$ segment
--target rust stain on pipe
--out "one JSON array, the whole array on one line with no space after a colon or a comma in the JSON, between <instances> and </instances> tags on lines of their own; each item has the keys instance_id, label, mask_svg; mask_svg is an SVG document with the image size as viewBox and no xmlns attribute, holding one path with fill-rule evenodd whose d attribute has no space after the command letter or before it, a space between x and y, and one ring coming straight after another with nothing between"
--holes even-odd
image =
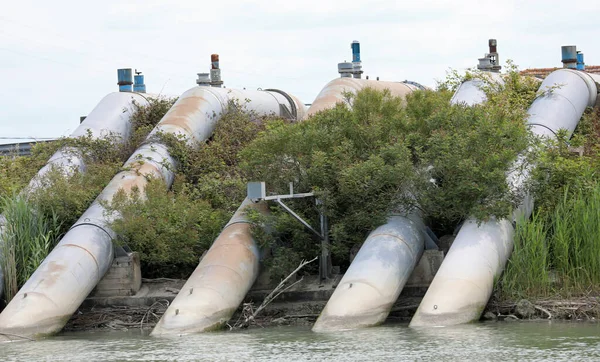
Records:
<instances>
[{"instance_id":1,"label":"rust stain on pipe","mask_svg":"<svg viewBox=\"0 0 600 362\"><path fill-rule=\"evenodd\" d=\"M345 99L344 93L348 93L355 94L359 91L366 88L371 88L377 90L389 90L392 96L404 97L408 94L417 89L414 85L398 82L387 82L363 79L345 78L337 78L326 85L319 94L312 104L308 111L308 117L326 109L333 108L338 103L343 103Z\"/></svg>"},{"instance_id":2,"label":"rust stain on pipe","mask_svg":"<svg viewBox=\"0 0 600 362\"><path fill-rule=\"evenodd\" d=\"M233 217L232 222L225 227L165 313L153 331L152 335L167 335L197 333L215 329L225 324L231 317L256 279L259 267L259 258L257 246L251 235L251 226L248 221L244 219L246 207L252 207L263 213L267 212L266 203L252 204L249 200L245 200ZM194 291L188 294L188 290Z\"/></svg>"}]
</instances>

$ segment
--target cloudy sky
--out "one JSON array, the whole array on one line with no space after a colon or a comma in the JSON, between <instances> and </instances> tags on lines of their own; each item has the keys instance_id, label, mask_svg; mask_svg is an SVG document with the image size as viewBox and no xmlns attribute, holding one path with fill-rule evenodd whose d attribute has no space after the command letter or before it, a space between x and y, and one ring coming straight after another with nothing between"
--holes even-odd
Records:
<instances>
[{"instance_id":1,"label":"cloudy sky","mask_svg":"<svg viewBox=\"0 0 600 362\"><path fill-rule=\"evenodd\" d=\"M501 60L512 59L520 68L560 66L560 45L576 45L585 55L587 64L600 64L600 27L596 18L600 10L600 0L583 0L573 3L552 0L406 1L397 0L343 1L315 0L293 1L266 0L246 1L151 0L55 1L4 1L0 13L0 135L0 143L12 142L6 137L29 137L40 138L66 136L79 124L79 116L88 114L105 94L117 90L116 69L126 67L141 69L145 73L148 92L178 95L195 85L196 73L209 71L211 53L220 53L223 80L227 87L278 88L293 94L310 104L326 82L338 76L336 69L338 62L351 59L350 41L360 40L364 74L390 81L413 80L432 87L437 79L443 79L448 68L461 69L474 66L487 50L487 38L497 38Z\"/></svg>"}]
</instances>

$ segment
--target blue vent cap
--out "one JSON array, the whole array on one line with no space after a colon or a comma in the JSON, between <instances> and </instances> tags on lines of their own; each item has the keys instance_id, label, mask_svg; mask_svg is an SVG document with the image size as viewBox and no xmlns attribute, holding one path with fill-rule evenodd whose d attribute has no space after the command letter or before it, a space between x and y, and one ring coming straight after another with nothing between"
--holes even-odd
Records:
<instances>
[{"instance_id":1,"label":"blue vent cap","mask_svg":"<svg viewBox=\"0 0 600 362\"><path fill-rule=\"evenodd\" d=\"M122 68L124 69L119 69L117 70L118 74L118 79L119 91L122 92L130 92L132 91L133 79L133 73L131 68Z\"/></svg>"}]
</instances>

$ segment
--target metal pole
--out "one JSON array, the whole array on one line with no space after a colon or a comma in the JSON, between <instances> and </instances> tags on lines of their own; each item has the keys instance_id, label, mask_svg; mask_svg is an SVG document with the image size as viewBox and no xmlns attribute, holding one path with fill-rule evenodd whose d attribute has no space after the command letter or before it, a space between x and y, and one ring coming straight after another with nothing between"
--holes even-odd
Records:
<instances>
[{"instance_id":1,"label":"metal pole","mask_svg":"<svg viewBox=\"0 0 600 362\"><path fill-rule=\"evenodd\" d=\"M328 220L323 207L321 207L319 211L320 216L321 236L321 255L319 265L319 270L320 280L323 281L331 277L331 260L329 252ZM316 205L321 206L325 204L320 199L316 199Z\"/></svg>"}]
</instances>

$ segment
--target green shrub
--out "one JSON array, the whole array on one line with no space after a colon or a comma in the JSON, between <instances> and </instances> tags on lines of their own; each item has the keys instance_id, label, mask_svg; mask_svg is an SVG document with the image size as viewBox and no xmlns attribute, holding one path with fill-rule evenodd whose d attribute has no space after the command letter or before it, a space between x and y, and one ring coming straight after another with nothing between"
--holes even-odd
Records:
<instances>
[{"instance_id":1,"label":"green shrub","mask_svg":"<svg viewBox=\"0 0 600 362\"><path fill-rule=\"evenodd\" d=\"M478 106L449 105L450 91L415 91L404 101L385 92L366 89L348 98L351 108L343 104L322 112L299 124L287 125L275 122L242 152L244 161L242 166L252 180L266 180L269 190L286 194L289 182L294 181L296 190L301 192L314 191L324 202L329 221L335 261L343 265L347 264L348 251L356 244L362 243L369 232L383 223L391 212L419 207L435 229L443 233L453 229L460 221L472 215L484 220L492 216L503 218L522 200L523 190L510 190L506 182L506 174L518 154L526 151L529 137L525 122L526 110L521 98L530 97L532 85L515 77L504 86L490 90L490 103ZM296 210L314 225L319 225L314 200L298 200ZM301 253L302 259L315 257Z\"/></svg>"},{"instance_id":2,"label":"green shrub","mask_svg":"<svg viewBox=\"0 0 600 362\"><path fill-rule=\"evenodd\" d=\"M206 201L193 199L185 192L174 193L167 192L164 183L158 180L150 180L143 194L136 188L130 196L121 191L113 198L111 209L118 210L121 215L112 225L113 229L120 237L121 241L125 243L133 250L139 252L142 264L142 274L146 277L187 277L197 265L202 254L212 243L228 219L228 214L218 210L214 210Z\"/></svg>"}]
</instances>

